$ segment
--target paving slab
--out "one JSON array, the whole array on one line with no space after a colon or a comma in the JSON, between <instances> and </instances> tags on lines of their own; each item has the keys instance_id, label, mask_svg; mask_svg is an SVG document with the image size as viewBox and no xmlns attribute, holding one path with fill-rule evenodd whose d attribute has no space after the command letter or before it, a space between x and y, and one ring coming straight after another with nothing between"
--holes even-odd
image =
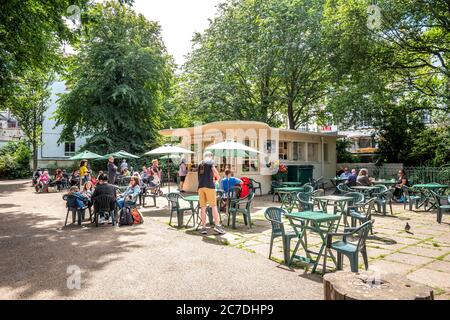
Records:
<instances>
[{"instance_id":1,"label":"paving slab","mask_svg":"<svg viewBox=\"0 0 450 320\"><path fill-rule=\"evenodd\" d=\"M435 288L440 288L446 290L450 290L450 274L448 273L438 271L426 268L422 268L411 273L407 275L409 279L429 286Z\"/></svg>"}]
</instances>

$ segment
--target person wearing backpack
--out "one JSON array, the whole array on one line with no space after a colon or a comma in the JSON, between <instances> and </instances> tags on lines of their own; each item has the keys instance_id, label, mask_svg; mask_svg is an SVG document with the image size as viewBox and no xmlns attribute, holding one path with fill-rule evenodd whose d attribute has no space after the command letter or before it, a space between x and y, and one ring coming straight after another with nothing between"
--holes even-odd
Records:
<instances>
[{"instance_id":1,"label":"person wearing backpack","mask_svg":"<svg viewBox=\"0 0 450 320\"><path fill-rule=\"evenodd\" d=\"M202 225L201 234L205 235L207 234L206 223L206 208L208 204L212 209L215 226L214 229L218 234L224 234L225 232L220 224L218 211L217 206L216 190L215 181L219 181L220 176L215 166L215 164L212 158L212 153L207 150L204 154L204 160L199 164L198 171L198 188L199 202L201 210L201 221Z\"/></svg>"}]
</instances>

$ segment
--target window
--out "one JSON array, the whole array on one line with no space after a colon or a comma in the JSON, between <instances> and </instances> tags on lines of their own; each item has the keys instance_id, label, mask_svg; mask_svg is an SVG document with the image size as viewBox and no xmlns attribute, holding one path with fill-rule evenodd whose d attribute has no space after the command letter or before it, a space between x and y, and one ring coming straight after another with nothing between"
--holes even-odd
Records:
<instances>
[{"instance_id":1,"label":"window","mask_svg":"<svg viewBox=\"0 0 450 320\"><path fill-rule=\"evenodd\" d=\"M318 150L319 148L319 144L317 143L308 143L308 161L318 162L319 160L319 154Z\"/></svg>"},{"instance_id":2,"label":"window","mask_svg":"<svg viewBox=\"0 0 450 320\"><path fill-rule=\"evenodd\" d=\"M10 120L6 123L8 123L8 128L12 129L13 128L17 128L17 122L12 120Z\"/></svg>"},{"instance_id":3,"label":"window","mask_svg":"<svg viewBox=\"0 0 450 320\"><path fill-rule=\"evenodd\" d=\"M258 155L252 155L249 157L244 157L244 162L242 166L242 171L245 172L257 172L258 170L258 166L259 162L258 159ZM247 146L257 150L257 142L252 140L251 142L249 139L245 139L245 140L244 144Z\"/></svg>"},{"instance_id":4,"label":"window","mask_svg":"<svg viewBox=\"0 0 450 320\"><path fill-rule=\"evenodd\" d=\"M370 148L372 145L371 140L373 140L369 137L370 138L360 138L358 142L358 147L361 148Z\"/></svg>"},{"instance_id":5,"label":"window","mask_svg":"<svg viewBox=\"0 0 450 320\"><path fill-rule=\"evenodd\" d=\"M288 160L288 144L289 143L280 141L279 146L279 159L282 160Z\"/></svg>"},{"instance_id":6,"label":"window","mask_svg":"<svg viewBox=\"0 0 450 320\"><path fill-rule=\"evenodd\" d=\"M328 162L329 160L329 156L328 143L324 143L323 146L324 150L323 151L324 162Z\"/></svg>"},{"instance_id":7,"label":"window","mask_svg":"<svg viewBox=\"0 0 450 320\"><path fill-rule=\"evenodd\" d=\"M306 161L305 152L305 143L303 142L293 142L293 160L296 161Z\"/></svg>"},{"instance_id":8,"label":"window","mask_svg":"<svg viewBox=\"0 0 450 320\"><path fill-rule=\"evenodd\" d=\"M65 150L64 155L68 157L74 156L75 154L75 142L65 142Z\"/></svg>"},{"instance_id":9,"label":"window","mask_svg":"<svg viewBox=\"0 0 450 320\"><path fill-rule=\"evenodd\" d=\"M264 152L268 154L271 154L275 152L276 144L275 140L266 140L265 144L264 145Z\"/></svg>"}]
</instances>

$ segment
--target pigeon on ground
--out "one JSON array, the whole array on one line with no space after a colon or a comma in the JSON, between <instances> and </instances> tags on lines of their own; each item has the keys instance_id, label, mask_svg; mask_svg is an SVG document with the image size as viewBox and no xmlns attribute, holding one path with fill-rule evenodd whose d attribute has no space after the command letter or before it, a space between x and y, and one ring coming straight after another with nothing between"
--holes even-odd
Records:
<instances>
[{"instance_id":1,"label":"pigeon on ground","mask_svg":"<svg viewBox=\"0 0 450 320\"><path fill-rule=\"evenodd\" d=\"M410 233L411 226L410 226L408 222L407 222L405 226L405 231L408 233Z\"/></svg>"}]
</instances>

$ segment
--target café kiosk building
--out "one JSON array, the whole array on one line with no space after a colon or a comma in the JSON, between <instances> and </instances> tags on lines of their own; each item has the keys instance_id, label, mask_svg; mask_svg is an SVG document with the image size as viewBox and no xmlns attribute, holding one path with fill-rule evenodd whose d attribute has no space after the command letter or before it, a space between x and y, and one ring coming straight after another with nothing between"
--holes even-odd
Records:
<instances>
[{"instance_id":1,"label":"caf\u00e9 kiosk building","mask_svg":"<svg viewBox=\"0 0 450 320\"><path fill-rule=\"evenodd\" d=\"M270 190L272 175L280 163L290 166L295 165L313 165L313 178L323 176L325 180L334 177L336 173L336 140L339 136L335 133L327 133L300 131L288 129L272 128L265 123L253 121L222 121L198 125L189 128L169 129L161 130L160 134L171 139L173 144L177 144L194 152L193 154L183 155L188 165L189 171L185 181L183 189L189 192L196 192L198 184L197 177L197 165L202 159L203 153L207 147L213 144L227 140L232 140L246 145L259 151L259 154L248 154L239 157L223 154L214 157L218 170L223 178L225 169L230 168L236 177L249 177L261 183L263 194L267 194Z\"/></svg>"}]
</instances>

